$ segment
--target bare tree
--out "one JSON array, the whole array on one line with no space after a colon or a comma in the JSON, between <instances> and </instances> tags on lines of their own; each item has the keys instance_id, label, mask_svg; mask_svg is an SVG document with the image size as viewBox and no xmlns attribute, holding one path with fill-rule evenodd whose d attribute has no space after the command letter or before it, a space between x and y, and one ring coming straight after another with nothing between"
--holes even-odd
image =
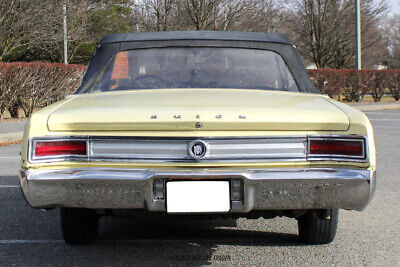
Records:
<instances>
[{"instance_id":1,"label":"bare tree","mask_svg":"<svg viewBox=\"0 0 400 267\"><path fill-rule=\"evenodd\" d=\"M269 29L273 21L276 21L275 12L275 0L137 0L132 2L133 24L133 28L139 31L189 30L242 30L265 31Z\"/></svg>"},{"instance_id":2,"label":"bare tree","mask_svg":"<svg viewBox=\"0 0 400 267\"><path fill-rule=\"evenodd\" d=\"M0 0L0 61L8 60L12 60L12 56L16 53L20 52L25 49L30 45L36 42L39 36L38 36L36 31L37 27L37 20L39 17L39 12L41 3L38 4L31 0Z\"/></svg>"},{"instance_id":3,"label":"bare tree","mask_svg":"<svg viewBox=\"0 0 400 267\"><path fill-rule=\"evenodd\" d=\"M131 24L130 0L117 0L110 3L104 0L67 0L68 44L68 56L69 62L78 63L83 63L88 61L98 41L106 34L125 31L128 32L132 31ZM40 56L44 61L63 62L63 27L62 12L63 0L53 0L51 1L42 1L47 3L41 7L37 21L37 32L40 37L40 41L31 46L30 53L33 57Z\"/></svg>"},{"instance_id":4,"label":"bare tree","mask_svg":"<svg viewBox=\"0 0 400 267\"><path fill-rule=\"evenodd\" d=\"M217 11L218 5L224 0L184 0L180 2L180 8L181 14L186 15L187 20L187 24L192 27L197 31L211 29L213 24L216 20L217 15Z\"/></svg>"},{"instance_id":5,"label":"bare tree","mask_svg":"<svg viewBox=\"0 0 400 267\"><path fill-rule=\"evenodd\" d=\"M238 30L240 27L240 21L244 21L244 16L251 13L250 11L255 8L257 1L253 0L181 0L178 4L178 11L183 21L179 24L182 25L187 29L198 30ZM247 19L251 19L249 16Z\"/></svg>"},{"instance_id":6,"label":"bare tree","mask_svg":"<svg viewBox=\"0 0 400 267\"><path fill-rule=\"evenodd\" d=\"M386 45L387 43L386 59L387 63L390 68L399 69L400 69L400 15L395 15L387 20L385 27L384 26L385 31Z\"/></svg>"},{"instance_id":7,"label":"bare tree","mask_svg":"<svg viewBox=\"0 0 400 267\"><path fill-rule=\"evenodd\" d=\"M298 0L290 7L294 9L288 15L287 24L289 31L294 38L303 56L309 61L314 63L317 68L323 68L327 66L332 62L334 55L331 51L336 51L335 46L344 44L342 39L346 39L339 29L346 20L349 21L350 12L347 12L351 6L344 1L328 0Z\"/></svg>"},{"instance_id":8,"label":"bare tree","mask_svg":"<svg viewBox=\"0 0 400 267\"><path fill-rule=\"evenodd\" d=\"M149 31L165 31L173 28L173 19L172 12L175 7L175 4L173 0L148 0L141 3L137 3L137 7L140 8L143 20L142 23L145 29Z\"/></svg>"},{"instance_id":9,"label":"bare tree","mask_svg":"<svg viewBox=\"0 0 400 267\"><path fill-rule=\"evenodd\" d=\"M68 37L69 45L68 53L70 62L80 63L87 62L98 41L106 34L120 32L182 30L226 30L268 32L280 32L285 33L294 40L305 60L314 64L319 68L350 68L354 66L354 48L355 29L354 0L180 0L67 0ZM0 0L0 61L17 59L62 62L63 57L62 0L40 1L34 0ZM362 0L362 9L363 61L365 67L370 67L382 61L387 53L386 47L390 44L389 55L396 55L395 26L385 36L381 26L382 16L387 8L387 1Z\"/></svg>"},{"instance_id":10,"label":"bare tree","mask_svg":"<svg viewBox=\"0 0 400 267\"><path fill-rule=\"evenodd\" d=\"M355 9L353 0L297 0L289 6L292 11L289 11L286 25L288 34L293 37L305 59L313 63L319 68L331 67L336 68L354 67L354 53L355 49L354 45L355 33L354 27L355 23ZM369 55L368 52L375 51L382 45L382 39L381 32L379 28L379 22L382 18L382 14L387 10L387 4L385 0L377 2L370 0L366 0L362 2L362 22L363 50L364 54ZM377 60L369 62L366 57L365 65L372 64Z\"/></svg>"},{"instance_id":11,"label":"bare tree","mask_svg":"<svg viewBox=\"0 0 400 267\"><path fill-rule=\"evenodd\" d=\"M214 20L213 30L244 30L242 25L245 20L251 21L253 19L247 15L252 13L256 8L258 1L250 0L245 1L241 0L233 0L229 1L222 1L219 6L214 9L214 13L213 22Z\"/></svg>"},{"instance_id":12,"label":"bare tree","mask_svg":"<svg viewBox=\"0 0 400 267\"><path fill-rule=\"evenodd\" d=\"M235 19L235 24L234 29L243 31L264 32L280 32L283 30L282 26L282 22L285 16L283 10L278 5L277 1L273 0L255 0L250 2L250 6L241 12L240 16Z\"/></svg>"},{"instance_id":13,"label":"bare tree","mask_svg":"<svg viewBox=\"0 0 400 267\"><path fill-rule=\"evenodd\" d=\"M41 38L34 48L42 54L44 58L48 58L51 62L62 62L63 58L63 31L62 8L63 0L54 0L47 3L40 11L41 16L38 20L38 25ZM92 42L94 41L88 33L89 22L88 13L91 5L89 0L84 0L80 1L76 0L67 0L67 13L68 33L67 37L69 45L68 46L68 62L79 62L78 56L77 54L82 45L86 42ZM53 14L50 16L47 14Z\"/></svg>"}]
</instances>

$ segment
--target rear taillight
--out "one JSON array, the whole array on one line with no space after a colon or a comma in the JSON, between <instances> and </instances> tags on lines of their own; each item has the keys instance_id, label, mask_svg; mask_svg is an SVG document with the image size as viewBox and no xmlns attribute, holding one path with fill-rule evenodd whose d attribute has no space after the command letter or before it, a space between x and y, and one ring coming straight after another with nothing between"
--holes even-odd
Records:
<instances>
[{"instance_id":1,"label":"rear taillight","mask_svg":"<svg viewBox=\"0 0 400 267\"><path fill-rule=\"evenodd\" d=\"M78 156L87 154L87 145L86 141L48 141L44 142L36 141L34 145L34 156L37 158L44 157L59 156L63 156L78 155Z\"/></svg>"},{"instance_id":2,"label":"rear taillight","mask_svg":"<svg viewBox=\"0 0 400 267\"><path fill-rule=\"evenodd\" d=\"M309 146L308 155L312 157L344 157L359 158L361 159L365 158L365 154L364 141L363 139L331 139L327 138L319 139L314 139L310 138L309 141Z\"/></svg>"}]
</instances>

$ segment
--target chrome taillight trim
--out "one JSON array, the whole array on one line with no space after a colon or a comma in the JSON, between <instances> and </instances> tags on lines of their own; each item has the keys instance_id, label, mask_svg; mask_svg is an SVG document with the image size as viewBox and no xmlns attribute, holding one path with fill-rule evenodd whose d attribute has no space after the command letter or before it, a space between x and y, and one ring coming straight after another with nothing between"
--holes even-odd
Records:
<instances>
[{"instance_id":1,"label":"chrome taillight trim","mask_svg":"<svg viewBox=\"0 0 400 267\"><path fill-rule=\"evenodd\" d=\"M336 136L326 135L316 136L308 136L307 145L307 161L319 161L323 160L334 161L349 161L364 162L368 161L368 147L367 149L368 143L365 136ZM360 156L343 155L337 154L339 155L331 154L325 155L321 154L315 155L310 154L310 140L319 140L342 141L360 141L362 144L362 155Z\"/></svg>"},{"instance_id":2,"label":"chrome taillight trim","mask_svg":"<svg viewBox=\"0 0 400 267\"><path fill-rule=\"evenodd\" d=\"M37 163L44 162L52 162L73 161L89 161L89 157L88 153L89 149L89 139L85 138L77 137L62 137L60 138L54 137L50 138L34 138L30 139L29 143L28 152L28 161ZM36 144L38 142L44 143L45 142L53 142L56 141L82 141L86 142L86 155L65 155L51 156L37 157L35 156Z\"/></svg>"},{"instance_id":3,"label":"chrome taillight trim","mask_svg":"<svg viewBox=\"0 0 400 267\"><path fill-rule=\"evenodd\" d=\"M349 135L344 136L336 135L306 135L304 136L271 136L249 137L140 137L118 136L57 136L32 138L29 140L28 155L28 162L33 163L68 162L69 161L88 162L160 162L183 163L230 162L265 162L278 161L282 162L289 161L336 161L359 162L368 162L368 145L367 138L363 136ZM99 156L95 156L92 151L93 145L97 142L118 142L122 140L124 142L131 141L152 142L156 141L163 142L174 142L189 143L195 140L203 140L212 144L221 144L240 143L246 141L250 142L254 141L253 145L265 141L267 143L279 145L284 144L297 144L297 153L286 153L276 154L275 156L263 157L240 155L225 157L219 157L215 155L198 160L190 158L147 158L119 156L109 156L105 155ZM363 158L355 156L329 155L309 155L309 140L326 140L324 139L335 140L362 140L363 144ZM37 141L43 142L60 141L86 141L87 147L87 155L72 155L43 157L35 158L35 145Z\"/></svg>"}]
</instances>

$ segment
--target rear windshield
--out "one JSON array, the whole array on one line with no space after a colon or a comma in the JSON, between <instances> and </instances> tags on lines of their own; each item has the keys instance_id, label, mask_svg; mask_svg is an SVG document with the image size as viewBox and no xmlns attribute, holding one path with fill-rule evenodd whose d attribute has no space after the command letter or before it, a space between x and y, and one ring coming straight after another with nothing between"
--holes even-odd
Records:
<instances>
[{"instance_id":1,"label":"rear windshield","mask_svg":"<svg viewBox=\"0 0 400 267\"><path fill-rule=\"evenodd\" d=\"M155 48L131 50L117 53L104 72L91 87L87 89L85 93L123 90L178 88L217 88L258 89L288 91L299 91L295 81L285 62L279 54L268 50L232 48L198 47L183 47L179 48Z\"/></svg>"}]
</instances>

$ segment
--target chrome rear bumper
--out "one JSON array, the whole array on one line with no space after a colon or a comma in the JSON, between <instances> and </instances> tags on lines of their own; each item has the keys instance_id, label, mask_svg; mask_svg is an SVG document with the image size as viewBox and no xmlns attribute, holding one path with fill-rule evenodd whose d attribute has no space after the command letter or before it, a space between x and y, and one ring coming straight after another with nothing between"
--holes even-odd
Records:
<instances>
[{"instance_id":1,"label":"chrome rear bumper","mask_svg":"<svg viewBox=\"0 0 400 267\"><path fill-rule=\"evenodd\" d=\"M165 200L156 196L155 180L166 182L177 179L224 180L240 180L242 188L242 197L240 201L231 201L231 213L249 212L253 210L280 210L336 208L354 210L362 210L368 204L374 193L376 181L375 171L346 169L318 168L290 169L253 169L249 170L237 169L222 170L210 169L185 169L173 170L145 169L108 169L87 168L83 169L49 170L22 170L20 177L21 187L27 201L32 207L39 208L64 207L74 207L100 209L143 209L151 211L166 211Z\"/></svg>"}]
</instances>

